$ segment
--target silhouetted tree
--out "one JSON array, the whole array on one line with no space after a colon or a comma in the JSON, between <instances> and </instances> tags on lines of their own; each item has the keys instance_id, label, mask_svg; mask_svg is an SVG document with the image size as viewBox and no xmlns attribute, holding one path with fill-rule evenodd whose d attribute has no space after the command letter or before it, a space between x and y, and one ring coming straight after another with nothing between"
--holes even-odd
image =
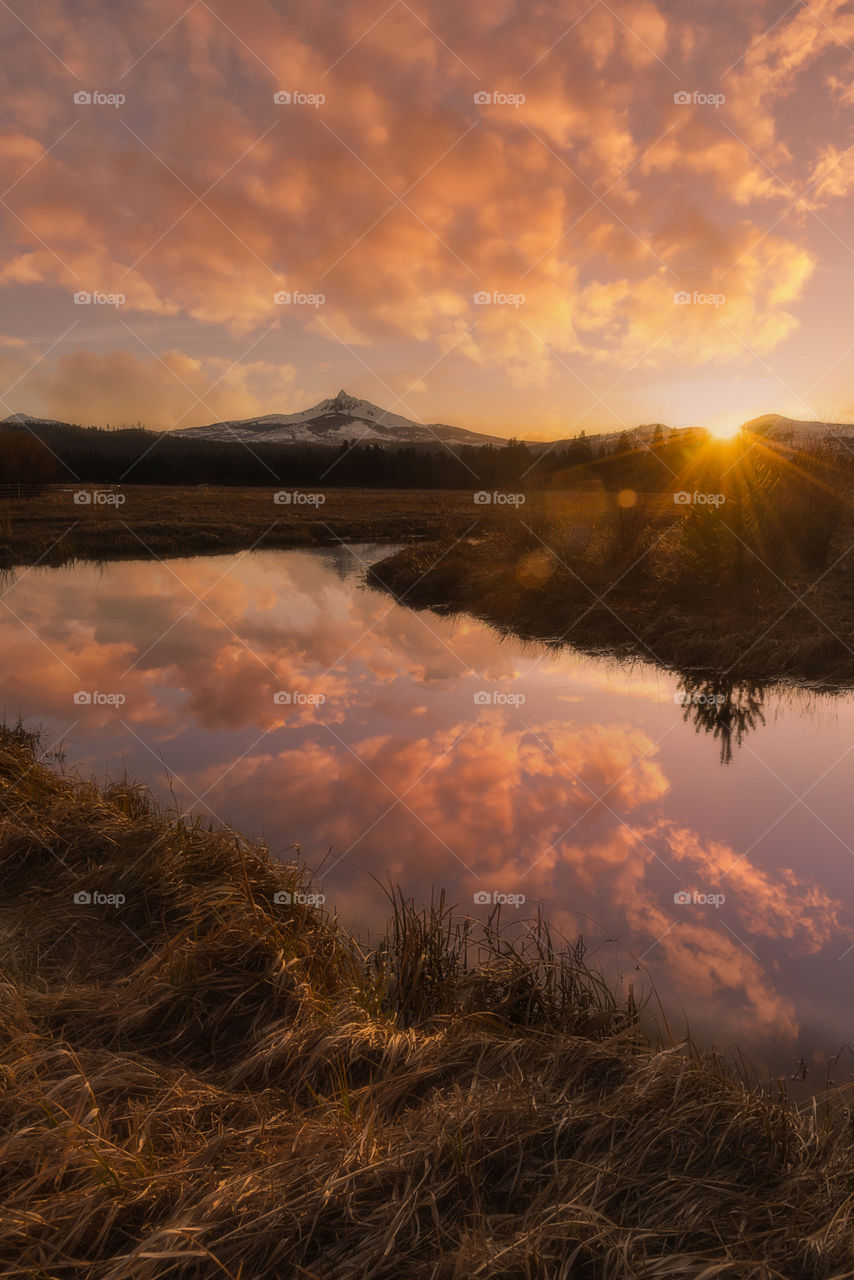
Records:
<instances>
[{"instance_id":1,"label":"silhouetted tree","mask_svg":"<svg viewBox=\"0 0 854 1280\"><path fill-rule=\"evenodd\" d=\"M705 679L688 674L680 678L679 686L681 691L684 721L694 723L696 732L710 733L719 742L721 764L730 764L734 746L741 746L746 735L760 725L766 725L763 710L765 687L757 683L722 679Z\"/></svg>"}]
</instances>

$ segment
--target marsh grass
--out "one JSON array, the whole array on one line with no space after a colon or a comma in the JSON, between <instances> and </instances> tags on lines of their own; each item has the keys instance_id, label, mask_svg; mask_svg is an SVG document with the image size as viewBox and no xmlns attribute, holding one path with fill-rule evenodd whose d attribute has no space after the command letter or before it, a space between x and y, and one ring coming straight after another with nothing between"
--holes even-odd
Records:
<instances>
[{"instance_id":1,"label":"marsh grass","mask_svg":"<svg viewBox=\"0 0 854 1280\"><path fill-rule=\"evenodd\" d=\"M842 1108L797 1109L780 1089L771 1098L713 1057L651 1039L633 1002L621 1002L586 964L582 947L557 949L542 921L513 941L495 917L479 932L439 898L425 911L392 892L387 936L369 951L320 910L295 901L309 883L298 865L276 865L262 845L157 810L139 786L94 786L41 759L38 742L19 728L0 731L0 924L3 956L0 1018L0 1273L9 1278L120 1280L184 1277L460 1280L464 1277L844 1277L854 1270L852 1137ZM121 906L74 903L80 891L125 896Z\"/></svg>"},{"instance_id":2,"label":"marsh grass","mask_svg":"<svg viewBox=\"0 0 854 1280\"><path fill-rule=\"evenodd\" d=\"M625 509L614 496L592 517L532 509L473 538L437 540L403 548L370 567L368 582L410 606L452 615L469 614L523 640L571 645L582 651L650 661L684 675L805 683L817 688L854 684L854 650L848 642L854 625L854 594L850 569L854 524L849 502L837 493L804 495L788 486L789 497L775 505L734 501L721 509L700 505L683 508L643 498Z\"/></svg>"}]
</instances>

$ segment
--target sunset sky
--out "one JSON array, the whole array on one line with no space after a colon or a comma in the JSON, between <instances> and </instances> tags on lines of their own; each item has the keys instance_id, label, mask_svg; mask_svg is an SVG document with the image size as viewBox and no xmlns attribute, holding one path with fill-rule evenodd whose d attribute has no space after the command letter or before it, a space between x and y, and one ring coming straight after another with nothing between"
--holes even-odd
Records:
<instances>
[{"instance_id":1,"label":"sunset sky","mask_svg":"<svg viewBox=\"0 0 854 1280\"><path fill-rule=\"evenodd\" d=\"M294 412L345 389L417 420L539 438L653 422L717 426L772 411L803 417L854 420L854 335L850 321L854 258L850 195L854 185L854 4L842 0L664 3L588 0L317 0L301 5L265 0L155 0L137 7L98 0L13 0L0 4L3 62L1 416L16 410L87 423L136 423L167 429L269 412ZM79 303L79 293L120 300Z\"/></svg>"}]
</instances>

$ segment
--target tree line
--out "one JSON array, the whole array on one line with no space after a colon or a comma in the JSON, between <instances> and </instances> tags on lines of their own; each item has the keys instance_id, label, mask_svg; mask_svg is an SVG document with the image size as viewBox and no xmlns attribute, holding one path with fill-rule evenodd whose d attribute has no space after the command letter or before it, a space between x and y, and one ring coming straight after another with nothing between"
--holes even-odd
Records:
<instances>
[{"instance_id":1,"label":"tree line","mask_svg":"<svg viewBox=\"0 0 854 1280\"><path fill-rule=\"evenodd\" d=\"M32 428L0 428L0 485L55 483L254 486L415 488L422 489L603 489L616 492L629 488L640 493L671 492L684 487L679 478L708 440L703 431L667 435L659 427L647 445L624 432L606 441L593 442L583 433L547 448L531 446L514 439L503 445L468 445L452 449L441 445L392 447L346 441L335 446L226 442L192 439L135 428L116 430L40 424ZM834 467L851 470L852 458L834 458Z\"/></svg>"}]
</instances>

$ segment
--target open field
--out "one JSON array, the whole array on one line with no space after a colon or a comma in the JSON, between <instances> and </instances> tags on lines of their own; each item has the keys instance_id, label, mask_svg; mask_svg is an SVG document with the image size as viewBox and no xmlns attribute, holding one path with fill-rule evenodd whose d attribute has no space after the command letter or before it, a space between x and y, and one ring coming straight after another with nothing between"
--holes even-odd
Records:
<instances>
[{"instance_id":1,"label":"open field","mask_svg":"<svg viewBox=\"0 0 854 1280\"><path fill-rule=\"evenodd\" d=\"M500 932L476 938L442 909L422 913L396 899L386 941L368 953L309 901L297 900L312 889L297 867L274 864L263 846L155 811L142 790L126 784L99 790L45 764L32 737L7 729L0 732L0 856L3 1002L0 1014L0 1268L7 1277L148 1280L157 1277L322 1277L326 1280L545 1277L848 1277L854 1267L851 1203L854 1157L846 1111L831 1102L801 1112L779 1091L749 1090L715 1058L650 1040L631 1001L617 1001L574 947L556 954L542 926L514 948Z\"/></svg>"},{"instance_id":2,"label":"open field","mask_svg":"<svg viewBox=\"0 0 854 1280\"><path fill-rule=\"evenodd\" d=\"M121 491L124 503L78 504L74 499L77 488L52 485L35 497L0 499L0 567L24 566L38 562L56 565L76 559L105 560L235 552L250 548L293 547L342 541L393 542L463 530L478 516L470 494L451 491L417 491L324 489L322 505L304 503L276 504L274 488L200 488L125 486ZM111 490L89 485L80 487L87 491L113 496Z\"/></svg>"},{"instance_id":3,"label":"open field","mask_svg":"<svg viewBox=\"0 0 854 1280\"><path fill-rule=\"evenodd\" d=\"M303 502L275 503L275 488L182 488L178 486L122 486L123 503L75 503L76 488L56 485L30 498L0 498L0 567L64 563L76 559L109 560L241 551L250 548L295 547L344 541L376 543L459 537L471 528L490 529L520 520L516 508L476 505L471 490L403 490L345 488L301 491L306 494L321 493L325 501L318 505ZM528 494L521 518L536 514L595 521L607 511L607 499L602 493L581 491L574 493ZM111 494L112 490L81 485L89 493ZM663 497L660 509L670 512L673 504Z\"/></svg>"}]
</instances>

